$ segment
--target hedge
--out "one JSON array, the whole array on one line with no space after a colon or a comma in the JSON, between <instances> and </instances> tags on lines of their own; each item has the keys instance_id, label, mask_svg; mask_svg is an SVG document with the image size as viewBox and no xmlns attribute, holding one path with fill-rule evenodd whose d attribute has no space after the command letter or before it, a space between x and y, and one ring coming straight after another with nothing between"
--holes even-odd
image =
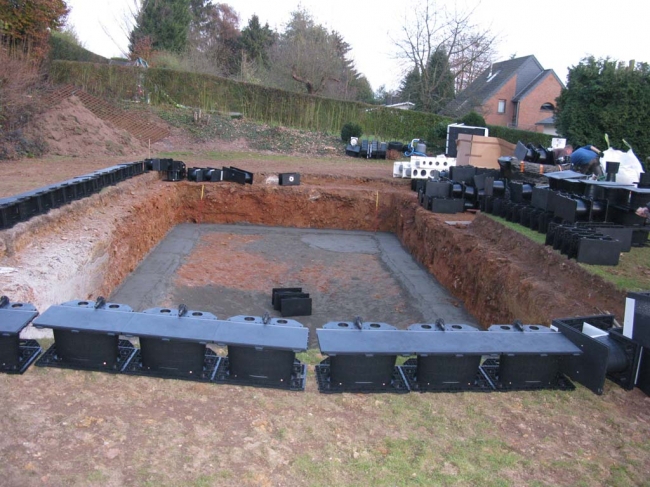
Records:
<instances>
[{"instance_id":1,"label":"hedge","mask_svg":"<svg viewBox=\"0 0 650 487\"><path fill-rule=\"evenodd\" d=\"M387 108L355 102L336 100L281 90L210 75L155 68L146 69L113 65L84 63L68 61L53 61L50 68L50 77L54 83L74 84L95 95L110 99L132 99L135 95L139 84L143 86L153 104L171 103L200 108L206 111L240 112L250 119L262 122L321 132L340 133L342 126L347 123L358 123L366 134L386 140L397 140L408 141L414 138L426 138L432 127L452 123L451 119L436 114ZM519 140L530 142L550 143L550 137L543 134L490 126L490 134L515 143Z\"/></svg>"},{"instance_id":2,"label":"hedge","mask_svg":"<svg viewBox=\"0 0 650 487\"><path fill-rule=\"evenodd\" d=\"M108 63L108 59L94 53L69 41L66 36L53 30L49 38L49 43L50 49L48 54L49 60L64 60L85 62L98 63Z\"/></svg>"}]
</instances>

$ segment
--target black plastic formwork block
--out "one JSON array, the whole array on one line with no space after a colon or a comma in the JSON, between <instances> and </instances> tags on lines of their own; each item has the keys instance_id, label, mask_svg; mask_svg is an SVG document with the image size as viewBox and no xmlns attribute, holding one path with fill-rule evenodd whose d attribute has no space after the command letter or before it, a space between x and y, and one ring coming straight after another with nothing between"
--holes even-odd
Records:
<instances>
[{"instance_id":1,"label":"black plastic formwork block","mask_svg":"<svg viewBox=\"0 0 650 487\"><path fill-rule=\"evenodd\" d=\"M279 186L296 186L300 185L300 173L279 173Z\"/></svg>"},{"instance_id":2,"label":"black plastic formwork block","mask_svg":"<svg viewBox=\"0 0 650 487\"><path fill-rule=\"evenodd\" d=\"M479 368L482 356L478 354L418 354L415 362L416 366L413 374L406 372L411 390L417 390L422 392L433 391L455 391L485 389L485 383L481 381ZM451 333L467 331L476 331L476 328L462 324L451 324L437 323L435 324L416 324L409 326L407 330L418 331L427 331L435 333Z\"/></svg>"},{"instance_id":3,"label":"black plastic formwork block","mask_svg":"<svg viewBox=\"0 0 650 487\"><path fill-rule=\"evenodd\" d=\"M643 391L646 395L650 395L650 292L630 292L627 294L624 324L624 335L631 338L643 348L636 382L636 386Z\"/></svg>"},{"instance_id":4,"label":"black plastic formwork block","mask_svg":"<svg viewBox=\"0 0 650 487\"><path fill-rule=\"evenodd\" d=\"M223 180L223 169L210 168L206 168L205 172L206 180L212 182L219 182Z\"/></svg>"},{"instance_id":5,"label":"black plastic formwork block","mask_svg":"<svg viewBox=\"0 0 650 487\"><path fill-rule=\"evenodd\" d=\"M186 166L184 162L175 160L172 160L168 167L166 171L166 176L165 180L171 182L177 182L182 180L186 178L187 172Z\"/></svg>"},{"instance_id":6,"label":"black plastic formwork block","mask_svg":"<svg viewBox=\"0 0 650 487\"><path fill-rule=\"evenodd\" d=\"M607 206L606 219L605 217L606 222L614 223L627 226L638 226L640 227L645 225L645 218L635 214L636 208L624 207L611 204Z\"/></svg>"},{"instance_id":7,"label":"black plastic formwork block","mask_svg":"<svg viewBox=\"0 0 650 487\"><path fill-rule=\"evenodd\" d=\"M359 156L361 152L361 146L357 144L356 145L348 144L346 147L346 155L353 157L359 157Z\"/></svg>"},{"instance_id":8,"label":"black plastic formwork block","mask_svg":"<svg viewBox=\"0 0 650 487\"><path fill-rule=\"evenodd\" d=\"M253 347L245 347L229 345L228 348L229 369L230 377L235 380L240 380L249 382L279 386L286 385L287 389L291 381L295 356L295 352L288 350L273 350L271 349L259 350Z\"/></svg>"},{"instance_id":9,"label":"black plastic formwork block","mask_svg":"<svg viewBox=\"0 0 650 487\"><path fill-rule=\"evenodd\" d=\"M532 188L531 199L531 204L533 207L541 209L545 211L549 209L549 201L551 192L550 188L546 187L536 187L538 186Z\"/></svg>"},{"instance_id":10,"label":"black plastic formwork block","mask_svg":"<svg viewBox=\"0 0 650 487\"><path fill-rule=\"evenodd\" d=\"M230 166L232 167L223 167L223 180L228 181L235 182L239 184L253 184L253 173L240 169Z\"/></svg>"},{"instance_id":11,"label":"black plastic formwork block","mask_svg":"<svg viewBox=\"0 0 650 487\"><path fill-rule=\"evenodd\" d=\"M196 377L205 378L206 342L175 340L163 337L149 337L141 336L139 340L140 344L140 352L139 359L142 372L148 372L156 376L182 378L191 378ZM191 316L198 319L213 320L218 318L212 314L203 311L187 310L182 305L179 309L163 308L154 308L143 311L144 314L163 315L173 317Z\"/></svg>"},{"instance_id":12,"label":"black plastic formwork block","mask_svg":"<svg viewBox=\"0 0 650 487\"><path fill-rule=\"evenodd\" d=\"M372 354L364 353L362 354L341 354L331 355L315 367L316 371L320 392L328 393L333 392L395 392L402 393L409 392L408 385L400 369L395 366L397 354ZM324 330L338 330L344 333L372 333L376 330L396 330L394 326L383 323L363 323L359 320L353 322L333 322L323 325Z\"/></svg>"},{"instance_id":13,"label":"black plastic formwork block","mask_svg":"<svg viewBox=\"0 0 650 487\"><path fill-rule=\"evenodd\" d=\"M564 378L561 371L561 365L564 356L541 353L542 354L527 354L503 353L499 358L495 387L501 390L518 390L556 388L564 388ZM534 333L555 333L550 328L540 325L528 325L514 324L512 325L493 325L488 328L488 332Z\"/></svg>"},{"instance_id":14,"label":"black plastic formwork block","mask_svg":"<svg viewBox=\"0 0 650 487\"><path fill-rule=\"evenodd\" d=\"M187 180L195 182L202 182L206 181L205 174L205 168L196 167L192 167L187 170Z\"/></svg>"},{"instance_id":15,"label":"black plastic formwork block","mask_svg":"<svg viewBox=\"0 0 650 487\"><path fill-rule=\"evenodd\" d=\"M544 211L528 205L524 205L520 210L519 221L520 224L534 230L536 230L538 223L538 219L539 213Z\"/></svg>"},{"instance_id":16,"label":"black plastic formwork block","mask_svg":"<svg viewBox=\"0 0 650 487\"><path fill-rule=\"evenodd\" d=\"M418 205L426 209L430 209L428 207L428 202L429 198L425 196L425 191L421 189L417 192L418 201Z\"/></svg>"},{"instance_id":17,"label":"black plastic formwork block","mask_svg":"<svg viewBox=\"0 0 650 487\"><path fill-rule=\"evenodd\" d=\"M477 199L477 192L475 187L467 184L463 182L463 190L462 194L465 201L464 204L465 209L472 209L477 207L478 200Z\"/></svg>"},{"instance_id":18,"label":"black plastic formwork block","mask_svg":"<svg viewBox=\"0 0 650 487\"><path fill-rule=\"evenodd\" d=\"M289 287L285 288L272 288L272 298L271 303L275 310L279 310L279 301L278 296L283 293L302 293L302 287Z\"/></svg>"},{"instance_id":19,"label":"black plastic formwork block","mask_svg":"<svg viewBox=\"0 0 650 487\"><path fill-rule=\"evenodd\" d=\"M307 297L302 297L293 295L283 296L280 299L280 312L283 317L304 316L310 316L312 313L312 297L311 299L307 293Z\"/></svg>"},{"instance_id":20,"label":"black plastic formwork block","mask_svg":"<svg viewBox=\"0 0 650 487\"><path fill-rule=\"evenodd\" d=\"M648 240L650 232L650 227L646 226L647 227L635 226L632 229L632 240L631 245L634 247L641 247L645 246Z\"/></svg>"},{"instance_id":21,"label":"black plastic formwork block","mask_svg":"<svg viewBox=\"0 0 650 487\"><path fill-rule=\"evenodd\" d=\"M489 214L493 213L493 207L494 197L490 196L485 196L480 199L480 210L483 212L489 213Z\"/></svg>"},{"instance_id":22,"label":"black plastic formwork block","mask_svg":"<svg viewBox=\"0 0 650 487\"><path fill-rule=\"evenodd\" d=\"M396 358L394 355L379 355L375 356L355 355L337 355L330 358L330 380L335 386L345 390L352 390L365 391L386 389L392 380Z\"/></svg>"},{"instance_id":23,"label":"black plastic formwork block","mask_svg":"<svg viewBox=\"0 0 650 487\"><path fill-rule=\"evenodd\" d=\"M449 214L458 213L462 213L464 210L464 205L465 201L461 198L430 198L430 204L429 208L431 212L438 213Z\"/></svg>"},{"instance_id":24,"label":"black plastic formwork block","mask_svg":"<svg viewBox=\"0 0 650 487\"><path fill-rule=\"evenodd\" d=\"M225 320L218 320L212 315L196 311L190 311L180 305L178 309L160 308L144 313L118 312L123 305L74 301L57 306L52 306L34 322L34 326L86 335L88 349L96 348L92 340L97 336L115 337L119 336L138 337L148 350L135 351L130 343L122 340L117 343L118 355L115 368L108 368L94 357L92 364L62 362L57 356L56 341L37 365L80 368L165 377L280 388L291 390L304 390L305 366L295 359L289 364L291 381L276 381L268 372L268 365L256 366L240 362L250 354L234 352L232 357L219 358L213 352L202 347L209 343L231 347L241 347L251 353L255 352L255 363L260 363L258 352L262 352L273 361L280 360L284 369L288 362L277 358L279 352L288 351L294 353L307 350L308 330L299 323L293 320L266 317L238 316ZM205 349L203 368L199 367L200 362L199 353ZM74 359L84 354L73 348ZM110 349L106 345L104 355L110 355ZM188 342L199 344L193 347ZM287 353L279 353L284 358Z\"/></svg>"},{"instance_id":25,"label":"black plastic formwork block","mask_svg":"<svg viewBox=\"0 0 650 487\"><path fill-rule=\"evenodd\" d=\"M472 183L473 179L476 174L476 168L468 165L469 166L451 166L449 169L449 179L455 182L460 183Z\"/></svg>"},{"instance_id":26,"label":"black plastic formwork block","mask_svg":"<svg viewBox=\"0 0 650 487\"><path fill-rule=\"evenodd\" d=\"M576 187L574 184L576 180L586 179L587 176L578 172L567 170L569 171L560 171L544 174L548 178L550 190L559 191L570 191L572 187Z\"/></svg>"},{"instance_id":27,"label":"black plastic formwork block","mask_svg":"<svg viewBox=\"0 0 650 487\"><path fill-rule=\"evenodd\" d=\"M622 243L608 236L600 234L591 236L587 236L580 239L576 258L577 262L595 265L606 265L613 266L618 265L622 248Z\"/></svg>"},{"instance_id":28,"label":"black plastic formwork block","mask_svg":"<svg viewBox=\"0 0 650 487\"><path fill-rule=\"evenodd\" d=\"M251 346L228 344L228 357L224 363L226 371L217 373L216 381L293 390L304 390L305 385L306 369L294 356L297 350L282 348ZM304 328L298 321L275 318L271 319L268 315L262 318L258 317L242 316L232 317L228 321L255 323L270 331L285 328Z\"/></svg>"},{"instance_id":29,"label":"black plastic formwork block","mask_svg":"<svg viewBox=\"0 0 650 487\"><path fill-rule=\"evenodd\" d=\"M54 337L56 345L57 357L60 361L68 365L86 369L99 369L103 368L118 370L118 336L99 333L94 333L63 330L54 330Z\"/></svg>"},{"instance_id":30,"label":"black plastic formwork block","mask_svg":"<svg viewBox=\"0 0 650 487\"><path fill-rule=\"evenodd\" d=\"M643 172L645 173L641 173L637 187L640 188L650 188L650 172Z\"/></svg>"},{"instance_id":31,"label":"black plastic formwork block","mask_svg":"<svg viewBox=\"0 0 650 487\"><path fill-rule=\"evenodd\" d=\"M553 326L575 344L582 349L583 355L564 358L563 371L573 380L580 383L597 394L603 394L606 377L627 390L634 388L642 348L640 344L622 334L622 330L614 325L614 315L597 315L593 316L553 319Z\"/></svg>"},{"instance_id":32,"label":"black plastic formwork block","mask_svg":"<svg viewBox=\"0 0 650 487\"><path fill-rule=\"evenodd\" d=\"M374 155L376 159L386 159L386 156L388 147L388 143L386 142L378 142L376 151Z\"/></svg>"},{"instance_id":33,"label":"black plastic formwork block","mask_svg":"<svg viewBox=\"0 0 650 487\"><path fill-rule=\"evenodd\" d=\"M555 217L559 218L568 223L575 223L580 217L584 218L587 212L584 202L570 197L566 195L557 194L553 199L553 208ZM580 213L578 214L578 204L582 204Z\"/></svg>"},{"instance_id":34,"label":"black plastic formwork block","mask_svg":"<svg viewBox=\"0 0 650 487\"><path fill-rule=\"evenodd\" d=\"M126 167L128 172L128 177L133 177L145 173L145 161L136 161L134 162L124 163L120 165Z\"/></svg>"},{"instance_id":35,"label":"black plastic formwork block","mask_svg":"<svg viewBox=\"0 0 650 487\"><path fill-rule=\"evenodd\" d=\"M217 169L209 167L203 168L198 167L194 167L187 170L187 180L195 182L218 182L222 181L222 169Z\"/></svg>"},{"instance_id":36,"label":"black plastic formwork block","mask_svg":"<svg viewBox=\"0 0 650 487\"><path fill-rule=\"evenodd\" d=\"M281 311L283 301L290 299L309 299L310 297L309 293L304 293L301 291L280 291L275 293L273 301L274 310ZM289 310L289 308L286 309Z\"/></svg>"},{"instance_id":37,"label":"black plastic formwork block","mask_svg":"<svg viewBox=\"0 0 650 487\"><path fill-rule=\"evenodd\" d=\"M632 242L632 237L634 228L610 223L596 222L578 222L577 227L585 227L612 238L621 242L621 252L628 252L631 250Z\"/></svg>"},{"instance_id":38,"label":"black plastic formwork block","mask_svg":"<svg viewBox=\"0 0 650 487\"><path fill-rule=\"evenodd\" d=\"M640 207L644 207L650 203L650 188L632 188L630 191L630 207L635 210Z\"/></svg>"},{"instance_id":39,"label":"black plastic formwork block","mask_svg":"<svg viewBox=\"0 0 650 487\"><path fill-rule=\"evenodd\" d=\"M67 368L74 368L90 370L102 370L112 372L119 372L125 364L125 358L120 354L119 345L119 335L115 333L107 333L88 331L81 327L77 330L72 322L68 329L54 329L54 343L35 365L42 366L49 366ZM78 301L68 302L64 306L84 308L102 308L109 311L128 313L132 312L131 308L125 305L113 303L106 303L98 299L98 301Z\"/></svg>"},{"instance_id":40,"label":"black plastic formwork block","mask_svg":"<svg viewBox=\"0 0 650 487\"><path fill-rule=\"evenodd\" d=\"M425 191L427 180L425 179L411 179L411 190L415 192L419 192L420 190Z\"/></svg>"},{"instance_id":41,"label":"black plastic formwork block","mask_svg":"<svg viewBox=\"0 0 650 487\"><path fill-rule=\"evenodd\" d=\"M531 201L533 185L517 181L510 181L509 185L510 193L510 197L511 201L515 203L522 204Z\"/></svg>"},{"instance_id":42,"label":"black plastic formwork block","mask_svg":"<svg viewBox=\"0 0 650 487\"><path fill-rule=\"evenodd\" d=\"M423 180L426 181L426 188L424 193L427 197L442 198L449 198L451 195L452 184L447 181L439 181Z\"/></svg>"},{"instance_id":43,"label":"black plastic formwork block","mask_svg":"<svg viewBox=\"0 0 650 487\"><path fill-rule=\"evenodd\" d=\"M547 233L548 227L550 222L552 222L554 217L552 212L545 211L540 213L538 217L537 228L538 232L543 234Z\"/></svg>"},{"instance_id":44,"label":"black plastic formwork block","mask_svg":"<svg viewBox=\"0 0 650 487\"><path fill-rule=\"evenodd\" d=\"M170 169L174 159L168 158L155 158L151 160L151 170L161 172L165 172Z\"/></svg>"},{"instance_id":45,"label":"black plastic formwork block","mask_svg":"<svg viewBox=\"0 0 650 487\"><path fill-rule=\"evenodd\" d=\"M42 350L35 340L21 340L18 334L39 314L34 306L28 303L12 302L5 296L1 296L0 301L0 373L20 374L25 371Z\"/></svg>"}]
</instances>

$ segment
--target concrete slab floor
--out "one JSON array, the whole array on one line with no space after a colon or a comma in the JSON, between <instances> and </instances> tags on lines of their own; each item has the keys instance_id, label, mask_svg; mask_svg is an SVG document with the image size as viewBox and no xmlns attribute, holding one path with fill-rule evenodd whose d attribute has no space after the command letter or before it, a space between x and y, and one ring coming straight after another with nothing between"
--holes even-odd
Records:
<instances>
[{"instance_id":1,"label":"concrete slab floor","mask_svg":"<svg viewBox=\"0 0 650 487\"><path fill-rule=\"evenodd\" d=\"M415 262L393 234L355 231L304 229L245 225L183 224L175 227L168 234L110 296L110 301L129 305L137 311L159 306L175 307L182 303L190 309L212 312L222 319L241 314L260 316L267 312L272 316L281 316L271 305L271 291L273 287L302 287L313 299L312 316L292 317L310 328L310 346L316 345L314 330L331 321L351 321L358 315L364 320L388 323L403 328L414 323L433 323L440 317L448 323L462 323L478 326L476 321L455 298L424 269Z\"/></svg>"}]
</instances>

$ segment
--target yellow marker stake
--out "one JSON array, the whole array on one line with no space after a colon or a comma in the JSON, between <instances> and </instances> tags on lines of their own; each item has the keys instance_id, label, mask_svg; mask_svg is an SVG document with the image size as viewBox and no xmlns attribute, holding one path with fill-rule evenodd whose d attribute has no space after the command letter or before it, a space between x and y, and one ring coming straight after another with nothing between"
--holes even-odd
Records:
<instances>
[{"instance_id":1,"label":"yellow marker stake","mask_svg":"<svg viewBox=\"0 0 650 487\"><path fill-rule=\"evenodd\" d=\"M201 200L203 200L204 196L204 185L202 185L201 190Z\"/></svg>"}]
</instances>

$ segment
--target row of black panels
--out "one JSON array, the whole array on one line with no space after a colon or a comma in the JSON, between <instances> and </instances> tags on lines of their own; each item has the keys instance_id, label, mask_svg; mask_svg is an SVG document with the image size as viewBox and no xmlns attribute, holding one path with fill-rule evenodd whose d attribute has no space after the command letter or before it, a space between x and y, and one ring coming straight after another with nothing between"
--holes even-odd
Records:
<instances>
[{"instance_id":1,"label":"row of black panels","mask_svg":"<svg viewBox=\"0 0 650 487\"><path fill-rule=\"evenodd\" d=\"M81 176L57 183L52 184L13 196L0 199L0 230L11 228L18 223L26 221L35 216L47 213L51 210L92 195L107 187L143 173L145 169L143 161L115 165Z\"/></svg>"}]
</instances>

